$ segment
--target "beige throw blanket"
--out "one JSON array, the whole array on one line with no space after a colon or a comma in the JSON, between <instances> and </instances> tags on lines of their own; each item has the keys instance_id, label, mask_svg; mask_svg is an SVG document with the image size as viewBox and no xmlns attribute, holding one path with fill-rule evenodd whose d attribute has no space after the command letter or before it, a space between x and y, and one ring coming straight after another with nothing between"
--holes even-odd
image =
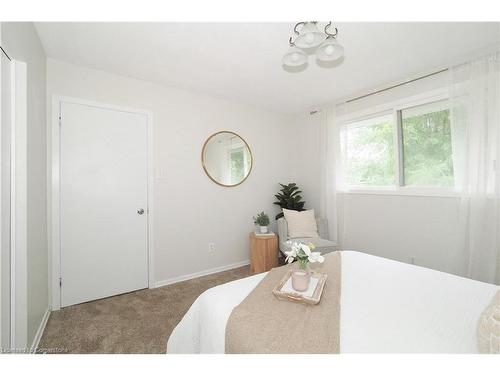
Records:
<instances>
[{"instance_id":1,"label":"beige throw blanket","mask_svg":"<svg viewBox=\"0 0 500 375\"><path fill-rule=\"evenodd\" d=\"M328 277L323 292L320 303L316 305L308 305L296 302L279 300L273 295L272 290L281 280L292 265L272 269L248 296L237 306L233 310L228 320L225 336L225 353L339 353L340 345L340 304L341 282L341 260L340 251L325 255L325 263L315 265L314 270L318 272L327 273Z\"/></svg>"}]
</instances>

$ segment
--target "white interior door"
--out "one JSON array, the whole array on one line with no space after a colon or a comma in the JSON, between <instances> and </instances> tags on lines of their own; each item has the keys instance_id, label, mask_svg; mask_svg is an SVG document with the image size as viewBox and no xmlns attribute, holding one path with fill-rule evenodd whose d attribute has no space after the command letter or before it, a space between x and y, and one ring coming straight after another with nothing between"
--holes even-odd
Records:
<instances>
[{"instance_id":1,"label":"white interior door","mask_svg":"<svg viewBox=\"0 0 500 375\"><path fill-rule=\"evenodd\" d=\"M147 200L147 115L61 101L60 112L61 123L60 132L60 188L61 306L67 306L148 287Z\"/></svg>"}]
</instances>

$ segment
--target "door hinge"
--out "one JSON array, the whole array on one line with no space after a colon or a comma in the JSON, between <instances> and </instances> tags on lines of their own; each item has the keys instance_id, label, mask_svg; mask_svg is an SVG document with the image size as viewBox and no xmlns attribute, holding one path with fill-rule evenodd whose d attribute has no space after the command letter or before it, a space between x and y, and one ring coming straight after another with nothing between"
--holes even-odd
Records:
<instances>
[{"instance_id":1,"label":"door hinge","mask_svg":"<svg viewBox=\"0 0 500 375\"><path fill-rule=\"evenodd\" d=\"M59 127L61 127L62 117L60 116L58 117L59 123Z\"/></svg>"},{"instance_id":2,"label":"door hinge","mask_svg":"<svg viewBox=\"0 0 500 375\"><path fill-rule=\"evenodd\" d=\"M62 285L62 278L59 278L59 286L61 289Z\"/></svg>"}]
</instances>

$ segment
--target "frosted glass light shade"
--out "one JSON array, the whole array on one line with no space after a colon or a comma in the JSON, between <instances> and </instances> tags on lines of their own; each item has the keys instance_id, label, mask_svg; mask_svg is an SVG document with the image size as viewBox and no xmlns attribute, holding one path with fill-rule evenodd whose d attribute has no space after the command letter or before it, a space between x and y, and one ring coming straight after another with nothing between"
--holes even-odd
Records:
<instances>
[{"instance_id":1,"label":"frosted glass light shade","mask_svg":"<svg viewBox=\"0 0 500 375\"><path fill-rule=\"evenodd\" d=\"M307 22L301 27L299 35L294 42L297 47L302 48L312 48L316 47L322 43L325 39L325 34L319 31L316 24L311 22Z\"/></svg>"},{"instance_id":2,"label":"frosted glass light shade","mask_svg":"<svg viewBox=\"0 0 500 375\"><path fill-rule=\"evenodd\" d=\"M338 59L343 56L344 52L344 48L339 44L335 38L331 37L325 40L318 48L316 53L317 58L321 61L333 61Z\"/></svg>"},{"instance_id":3,"label":"frosted glass light shade","mask_svg":"<svg viewBox=\"0 0 500 375\"><path fill-rule=\"evenodd\" d=\"M307 56L304 51L297 47L292 45L283 57L282 61L284 65L292 67L295 67L304 65L307 61Z\"/></svg>"}]
</instances>

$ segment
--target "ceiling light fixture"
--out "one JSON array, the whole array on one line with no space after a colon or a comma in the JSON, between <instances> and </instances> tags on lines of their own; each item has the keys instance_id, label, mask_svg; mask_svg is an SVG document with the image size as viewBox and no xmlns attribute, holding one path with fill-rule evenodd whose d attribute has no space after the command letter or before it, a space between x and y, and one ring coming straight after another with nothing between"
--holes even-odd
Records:
<instances>
[{"instance_id":1,"label":"ceiling light fixture","mask_svg":"<svg viewBox=\"0 0 500 375\"><path fill-rule=\"evenodd\" d=\"M294 67L301 66L307 63L308 57L304 51L293 44L290 44L289 50L286 52L283 58L283 64L288 65L286 66Z\"/></svg>"},{"instance_id":2,"label":"ceiling light fixture","mask_svg":"<svg viewBox=\"0 0 500 375\"><path fill-rule=\"evenodd\" d=\"M316 57L319 61L328 62L334 61L342 57L344 53L344 48L340 45L336 39L338 32L337 27L332 28L332 24L331 20L324 28L324 32L319 32L317 21L311 21L307 22L299 22L294 27L295 40L290 36L289 41L290 47L283 57L282 61L285 66L292 67L298 67L307 64L308 58L306 51L316 48Z\"/></svg>"}]
</instances>

